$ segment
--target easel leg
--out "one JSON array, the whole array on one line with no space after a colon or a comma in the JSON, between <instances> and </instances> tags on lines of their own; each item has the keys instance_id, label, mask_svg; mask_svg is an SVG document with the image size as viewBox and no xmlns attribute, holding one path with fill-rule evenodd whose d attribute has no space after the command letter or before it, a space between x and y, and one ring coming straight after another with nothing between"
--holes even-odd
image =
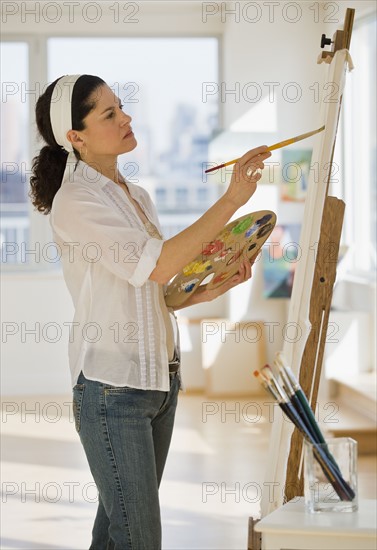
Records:
<instances>
[{"instance_id":1,"label":"easel leg","mask_svg":"<svg viewBox=\"0 0 377 550\"><path fill-rule=\"evenodd\" d=\"M255 529L254 529L260 518L257 518L249 517L248 532L248 545L247 550L261 550L261 533L256 532Z\"/></svg>"}]
</instances>

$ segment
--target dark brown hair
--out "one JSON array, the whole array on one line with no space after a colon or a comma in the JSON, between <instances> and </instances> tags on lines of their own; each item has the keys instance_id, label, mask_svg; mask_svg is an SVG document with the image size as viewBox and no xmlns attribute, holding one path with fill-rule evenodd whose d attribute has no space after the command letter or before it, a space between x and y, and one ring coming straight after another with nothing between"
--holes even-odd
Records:
<instances>
[{"instance_id":1,"label":"dark brown hair","mask_svg":"<svg viewBox=\"0 0 377 550\"><path fill-rule=\"evenodd\" d=\"M46 215L50 213L53 200L55 195L60 188L68 154L56 141L53 134L50 118L50 105L53 92L57 80L50 84L39 98L36 105L36 123L40 135L46 143L39 153L33 160L30 182L31 189L29 195L35 208ZM106 83L100 77L89 75L82 75L75 83L72 96L72 129L80 131L85 128L84 119L95 106L97 102L91 98L93 92ZM80 158L78 153L75 149L76 158Z\"/></svg>"}]
</instances>

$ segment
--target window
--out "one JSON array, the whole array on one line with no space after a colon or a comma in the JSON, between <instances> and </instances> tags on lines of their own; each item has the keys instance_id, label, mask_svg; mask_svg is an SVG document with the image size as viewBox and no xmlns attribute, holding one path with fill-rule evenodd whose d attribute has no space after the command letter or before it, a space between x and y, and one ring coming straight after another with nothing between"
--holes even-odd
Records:
<instances>
[{"instance_id":1,"label":"window","mask_svg":"<svg viewBox=\"0 0 377 550\"><path fill-rule=\"evenodd\" d=\"M189 189L180 187L175 190L175 208L181 210L187 210L189 207L189 195L188 190Z\"/></svg>"},{"instance_id":2,"label":"window","mask_svg":"<svg viewBox=\"0 0 377 550\"><path fill-rule=\"evenodd\" d=\"M119 157L119 168L127 179L146 188L153 198L160 213L164 213L163 233L171 235L168 211L175 229L181 230L192 222L216 200L218 191L215 187L198 206L195 189L202 186L202 163L207 160L209 142L218 124L218 100L216 96L210 96L203 101L203 82L218 82L218 39L210 37L184 38L71 38L52 38L48 40L48 80L52 81L63 74L84 72L97 75L105 80L122 101L125 110L132 118L132 125L138 144L135 150ZM177 226L174 212L183 210L190 215L184 221L185 225Z\"/></svg>"},{"instance_id":3,"label":"window","mask_svg":"<svg viewBox=\"0 0 377 550\"><path fill-rule=\"evenodd\" d=\"M199 204L204 203L206 203L208 199L208 189L205 187L199 187L197 190L197 200Z\"/></svg>"},{"instance_id":4,"label":"window","mask_svg":"<svg viewBox=\"0 0 377 550\"><path fill-rule=\"evenodd\" d=\"M373 278L376 267L376 62L376 17L359 22L353 31L350 51L355 65L355 70L348 75L343 114L344 136L344 161L345 201L347 205L345 233L346 244L350 247L350 264L353 274Z\"/></svg>"},{"instance_id":5,"label":"window","mask_svg":"<svg viewBox=\"0 0 377 550\"><path fill-rule=\"evenodd\" d=\"M166 206L167 196L167 190L164 188L157 187L155 191L156 203L157 208L162 208Z\"/></svg>"},{"instance_id":6,"label":"window","mask_svg":"<svg viewBox=\"0 0 377 550\"><path fill-rule=\"evenodd\" d=\"M28 44L23 42L4 42L0 43L1 51L1 70L2 76L1 99L1 183L0 187L1 209L1 229L0 233L1 245L1 262L9 264L27 263L29 258L25 251L28 247L29 241L29 200L28 196L29 180L27 176L27 166L29 166L29 132L28 67Z\"/></svg>"}]
</instances>

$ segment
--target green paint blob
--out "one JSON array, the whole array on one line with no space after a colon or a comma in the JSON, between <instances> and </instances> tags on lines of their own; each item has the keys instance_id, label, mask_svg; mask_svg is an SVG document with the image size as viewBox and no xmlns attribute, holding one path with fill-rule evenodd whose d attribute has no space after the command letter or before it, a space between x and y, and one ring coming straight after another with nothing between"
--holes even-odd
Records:
<instances>
[{"instance_id":1,"label":"green paint blob","mask_svg":"<svg viewBox=\"0 0 377 550\"><path fill-rule=\"evenodd\" d=\"M232 233L235 234L240 234L244 232L251 224L253 220L254 219L250 216L249 216L243 220L236 225L232 230Z\"/></svg>"}]
</instances>

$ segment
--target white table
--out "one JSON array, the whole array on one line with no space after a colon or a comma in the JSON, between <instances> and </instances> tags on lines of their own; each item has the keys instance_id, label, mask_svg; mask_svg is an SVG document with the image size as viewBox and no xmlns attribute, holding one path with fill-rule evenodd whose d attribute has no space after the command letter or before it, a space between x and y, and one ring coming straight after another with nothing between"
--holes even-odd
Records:
<instances>
[{"instance_id":1,"label":"white table","mask_svg":"<svg viewBox=\"0 0 377 550\"><path fill-rule=\"evenodd\" d=\"M360 500L358 512L347 513L343 512L332 512L310 513L305 511L304 498L300 497L289 502L262 519L255 526L255 530L262 533L262 550L376 550L377 544L376 529L377 525L376 500Z\"/></svg>"}]
</instances>

